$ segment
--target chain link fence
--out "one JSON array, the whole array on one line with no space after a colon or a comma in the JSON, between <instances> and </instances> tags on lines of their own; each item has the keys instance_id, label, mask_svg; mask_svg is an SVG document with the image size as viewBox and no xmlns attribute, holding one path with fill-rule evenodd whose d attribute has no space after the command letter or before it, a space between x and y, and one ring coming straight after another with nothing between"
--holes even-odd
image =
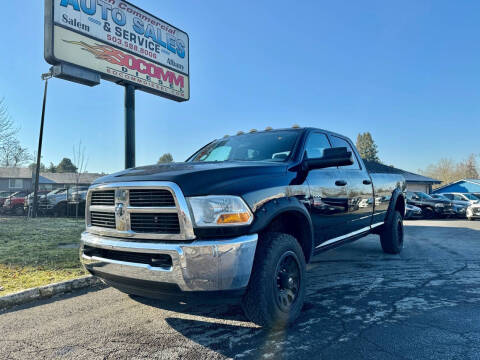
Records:
<instances>
[{"instance_id":1,"label":"chain link fence","mask_svg":"<svg viewBox=\"0 0 480 360\"><path fill-rule=\"evenodd\" d=\"M54 189L40 189L38 193L38 207L37 216L72 217L77 218L84 217L85 209L85 202L88 186L76 185L58 187ZM21 190L0 191L0 215L25 216L32 217L34 198L33 189L25 189Z\"/></svg>"}]
</instances>

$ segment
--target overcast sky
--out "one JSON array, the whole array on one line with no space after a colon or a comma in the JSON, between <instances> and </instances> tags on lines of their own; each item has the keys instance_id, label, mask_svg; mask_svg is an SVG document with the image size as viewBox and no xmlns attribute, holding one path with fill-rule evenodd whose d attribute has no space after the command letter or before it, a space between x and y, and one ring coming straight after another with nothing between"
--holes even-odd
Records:
<instances>
[{"instance_id":1,"label":"overcast sky","mask_svg":"<svg viewBox=\"0 0 480 360\"><path fill-rule=\"evenodd\" d=\"M136 99L136 121L137 165L153 164L163 152L171 152L177 161L182 161L204 144L215 138L253 128L288 127L295 123L328 129L355 138L359 132L370 131L378 145L381 161L413 172L445 156L460 160L480 151L480 2L476 1L274 1L160 1L132 0L135 4L187 32L190 38L191 101L179 103L138 91ZM114 172L122 169L124 162L123 88L106 81L93 89L54 78L49 85L42 163L57 163L64 157L73 157L72 144L82 141L89 159L88 170L92 172ZM11 115L21 126L20 141L33 152L37 145L43 87L40 75L50 67L43 59L43 1L2 1L2 20L0 24L3 41L0 59L0 97L5 97Z\"/></svg>"}]
</instances>

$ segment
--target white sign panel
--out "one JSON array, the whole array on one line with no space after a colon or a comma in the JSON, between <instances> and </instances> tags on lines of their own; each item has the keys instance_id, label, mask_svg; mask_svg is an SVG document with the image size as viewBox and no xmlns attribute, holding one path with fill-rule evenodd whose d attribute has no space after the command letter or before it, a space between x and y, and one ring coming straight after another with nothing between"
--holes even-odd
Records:
<instances>
[{"instance_id":1,"label":"white sign panel","mask_svg":"<svg viewBox=\"0 0 480 360\"><path fill-rule=\"evenodd\" d=\"M102 77L109 80L133 82L140 88L180 101L189 100L189 39L186 33L125 1L119 0L45 0L46 7L45 42L45 57L48 62L55 65L64 62L76 65L102 73Z\"/></svg>"}]
</instances>

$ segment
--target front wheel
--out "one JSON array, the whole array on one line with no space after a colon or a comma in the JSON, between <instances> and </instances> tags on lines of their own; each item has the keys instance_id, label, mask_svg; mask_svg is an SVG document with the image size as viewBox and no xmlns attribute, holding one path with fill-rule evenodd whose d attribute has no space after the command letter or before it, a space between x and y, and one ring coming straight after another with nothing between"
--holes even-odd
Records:
<instances>
[{"instance_id":1,"label":"front wheel","mask_svg":"<svg viewBox=\"0 0 480 360\"><path fill-rule=\"evenodd\" d=\"M433 219L435 216L435 211L431 208L427 207L422 210L422 214L425 219Z\"/></svg>"},{"instance_id":2,"label":"front wheel","mask_svg":"<svg viewBox=\"0 0 480 360\"><path fill-rule=\"evenodd\" d=\"M253 322L264 327L284 327L294 322L300 314L304 301L305 296L306 264L304 254L297 240L291 235L273 232L264 234L260 239L256 254L248 289L242 301L242 306L246 316Z\"/></svg>"},{"instance_id":3,"label":"front wheel","mask_svg":"<svg viewBox=\"0 0 480 360\"><path fill-rule=\"evenodd\" d=\"M382 232L380 234L380 240L382 248L385 253L392 254L398 254L402 251L403 247L404 234L403 221L402 215L397 211L395 211L391 219L384 224Z\"/></svg>"}]
</instances>

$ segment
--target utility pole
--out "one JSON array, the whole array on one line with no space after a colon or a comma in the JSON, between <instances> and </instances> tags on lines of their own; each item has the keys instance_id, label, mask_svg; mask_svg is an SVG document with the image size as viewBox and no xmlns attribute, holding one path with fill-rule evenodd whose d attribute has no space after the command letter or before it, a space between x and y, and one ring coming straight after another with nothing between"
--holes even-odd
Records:
<instances>
[{"instance_id":1,"label":"utility pole","mask_svg":"<svg viewBox=\"0 0 480 360\"><path fill-rule=\"evenodd\" d=\"M51 70L47 73L42 74L41 78L45 81L43 102L42 109L40 129L38 146L36 167L34 189L33 209L32 216L33 218L37 217L38 203L39 174L40 170L41 157L43 137L44 122L47 93L48 85L48 80L53 76Z\"/></svg>"},{"instance_id":2,"label":"utility pole","mask_svg":"<svg viewBox=\"0 0 480 360\"><path fill-rule=\"evenodd\" d=\"M135 167L135 86L128 84L125 87L125 169Z\"/></svg>"}]
</instances>

